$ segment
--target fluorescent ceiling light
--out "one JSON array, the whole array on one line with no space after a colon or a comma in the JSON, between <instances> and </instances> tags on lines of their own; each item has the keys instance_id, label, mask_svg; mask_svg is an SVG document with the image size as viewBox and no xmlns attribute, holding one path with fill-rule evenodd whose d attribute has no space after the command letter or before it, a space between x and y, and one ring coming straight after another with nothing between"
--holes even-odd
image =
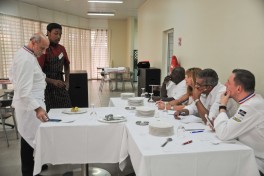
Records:
<instances>
[{"instance_id":1,"label":"fluorescent ceiling light","mask_svg":"<svg viewBox=\"0 0 264 176\"><path fill-rule=\"evenodd\" d=\"M88 12L87 15L92 16L113 16L116 15L112 12Z\"/></svg>"},{"instance_id":2,"label":"fluorescent ceiling light","mask_svg":"<svg viewBox=\"0 0 264 176\"><path fill-rule=\"evenodd\" d=\"M88 2L101 3L123 3L123 1L119 0L111 0L113 1L109 0L100 0L102 1L98 0L88 0Z\"/></svg>"}]
</instances>

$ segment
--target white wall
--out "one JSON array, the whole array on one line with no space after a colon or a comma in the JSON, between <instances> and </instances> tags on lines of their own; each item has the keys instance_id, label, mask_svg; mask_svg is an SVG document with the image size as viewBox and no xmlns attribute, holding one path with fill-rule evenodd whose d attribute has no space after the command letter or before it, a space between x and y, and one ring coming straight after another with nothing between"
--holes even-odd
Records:
<instances>
[{"instance_id":1,"label":"white wall","mask_svg":"<svg viewBox=\"0 0 264 176\"><path fill-rule=\"evenodd\" d=\"M88 19L61 12L59 12L39 7L21 2L12 0L0 0L0 13L13 16L16 16L29 19L46 22L56 22L67 26L83 28L88 29L107 29L108 27L108 21L103 19Z\"/></svg>"},{"instance_id":2,"label":"white wall","mask_svg":"<svg viewBox=\"0 0 264 176\"><path fill-rule=\"evenodd\" d=\"M256 90L264 96L264 80L262 79L264 54L264 0L223 0L219 1L211 0L168 0L164 1L156 0L149 0L139 9L138 18L138 38L139 60L145 60L147 59L151 61L151 66L161 68L163 55L163 32L174 27L174 53L180 61L182 65L185 69L196 66L203 68L212 68L216 70L219 75L221 82L225 82L232 69L237 68L244 68L250 70L255 74L257 83ZM182 37L182 46L178 46L178 38ZM165 73L163 69L163 77Z\"/></svg>"}]
</instances>

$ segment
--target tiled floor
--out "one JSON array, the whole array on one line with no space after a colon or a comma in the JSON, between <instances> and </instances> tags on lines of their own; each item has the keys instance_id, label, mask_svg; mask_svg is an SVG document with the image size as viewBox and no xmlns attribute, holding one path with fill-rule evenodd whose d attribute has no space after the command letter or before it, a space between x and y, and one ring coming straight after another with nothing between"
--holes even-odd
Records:
<instances>
[{"instance_id":1,"label":"tiled floor","mask_svg":"<svg viewBox=\"0 0 264 176\"><path fill-rule=\"evenodd\" d=\"M20 139L17 141L16 136L14 129L7 127L10 146L8 147L5 139L3 130L0 124L0 176L21 176L20 165ZM109 91L108 83L104 85L102 92L99 92L99 85L100 81L94 80L92 81L88 81L89 103L90 105L93 104L97 107L103 107L108 106L109 98L112 97L116 97L120 96L121 91ZM66 176L72 175L77 176L81 176L80 169L80 165L63 165L61 166L49 166L49 169L46 171L41 173L42 175L57 176L63 175ZM119 169L118 164L90 164L90 166L103 168L110 172L112 176L123 176L133 172L133 168L130 164L122 173ZM131 92L133 91L131 87L130 83L126 83L126 92ZM67 171L72 171L73 169L73 174L68 174ZM137 94L137 90L135 90L136 95ZM136 84L134 88L137 88ZM9 122L12 122L10 118ZM121 88L121 85L118 86Z\"/></svg>"}]
</instances>

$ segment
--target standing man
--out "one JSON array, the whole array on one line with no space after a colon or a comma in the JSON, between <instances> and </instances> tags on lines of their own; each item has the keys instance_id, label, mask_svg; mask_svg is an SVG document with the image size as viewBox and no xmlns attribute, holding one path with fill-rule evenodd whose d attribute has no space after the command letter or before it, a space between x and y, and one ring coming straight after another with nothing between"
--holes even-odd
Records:
<instances>
[{"instance_id":1,"label":"standing man","mask_svg":"<svg viewBox=\"0 0 264 176\"><path fill-rule=\"evenodd\" d=\"M45 75L42 71L38 63L37 58L45 52L49 45L49 40L41 33L35 33L30 39L28 45L18 50L13 60L9 73L9 77L12 82L14 86L14 94L12 106L14 106L17 120L18 130L21 136L21 156L22 176L32 176L33 174L34 161L33 156L34 146L33 141L35 140L35 136L41 122L45 122L49 119L45 110L44 96L44 92L46 85L45 79Z\"/></svg>"},{"instance_id":2,"label":"standing man","mask_svg":"<svg viewBox=\"0 0 264 176\"><path fill-rule=\"evenodd\" d=\"M38 58L39 63L42 69L46 76L47 87L45 91L45 101L48 113L51 108L70 108L71 106L70 97L68 92L69 86L69 78L70 68L69 66L70 62L67 55L65 48L61 45L59 43L62 33L62 28L60 24L54 23L50 23L47 27L47 35L50 42L49 48L47 49L45 54ZM65 73L65 82L63 76Z\"/></svg>"},{"instance_id":3,"label":"standing man","mask_svg":"<svg viewBox=\"0 0 264 176\"><path fill-rule=\"evenodd\" d=\"M259 170L260 170L260 175L263 176L264 170L264 99L259 95L255 93L255 77L250 71L241 69L235 69L230 76L227 82L226 81L227 92L221 96L221 99L219 109L219 114L215 120L214 125L217 136L222 140L226 140L237 139L241 142L250 147L254 150L255 155ZM234 117L229 118L226 112L226 106L229 98L232 98L241 105L239 107Z\"/></svg>"}]
</instances>

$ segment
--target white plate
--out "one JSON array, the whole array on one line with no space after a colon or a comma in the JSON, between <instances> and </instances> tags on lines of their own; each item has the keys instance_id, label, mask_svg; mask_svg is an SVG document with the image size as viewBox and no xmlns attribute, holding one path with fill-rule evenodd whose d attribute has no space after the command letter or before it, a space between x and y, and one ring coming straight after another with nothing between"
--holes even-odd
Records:
<instances>
[{"instance_id":1,"label":"white plate","mask_svg":"<svg viewBox=\"0 0 264 176\"><path fill-rule=\"evenodd\" d=\"M69 114L80 114L85 113L88 111L85 109L80 109L76 112L72 112L71 109L65 109L67 110L63 110L62 113Z\"/></svg>"},{"instance_id":2,"label":"white plate","mask_svg":"<svg viewBox=\"0 0 264 176\"><path fill-rule=\"evenodd\" d=\"M115 116L113 117L118 119L108 121L104 118L102 118L98 119L99 122L110 123L116 123L123 122L127 121L125 117L121 116Z\"/></svg>"}]
</instances>

